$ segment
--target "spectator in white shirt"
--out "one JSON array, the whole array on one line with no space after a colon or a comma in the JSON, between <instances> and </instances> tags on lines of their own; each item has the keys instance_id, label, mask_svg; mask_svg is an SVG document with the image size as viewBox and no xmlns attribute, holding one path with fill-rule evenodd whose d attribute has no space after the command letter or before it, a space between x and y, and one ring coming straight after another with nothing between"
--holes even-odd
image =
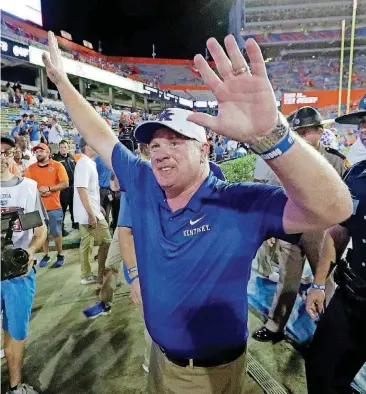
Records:
<instances>
[{"instance_id":1,"label":"spectator in white shirt","mask_svg":"<svg viewBox=\"0 0 366 394\"><path fill-rule=\"evenodd\" d=\"M227 150L230 157L230 158L233 157L238 145L238 143L237 142L233 140L229 140L227 144Z\"/></svg>"},{"instance_id":2,"label":"spectator in white shirt","mask_svg":"<svg viewBox=\"0 0 366 394\"><path fill-rule=\"evenodd\" d=\"M52 117L51 122L51 128L49 132L48 138L49 146L51 151L51 155L57 153L59 148L59 144L64 136L64 132L61 126L59 125L56 117Z\"/></svg>"},{"instance_id":3,"label":"spectator in white shirt","mask_svg":"<svg viewBox=\"0 0 366 394\"><path fill-rule=\"evenodd\" d=\"M81 279L81 284L102 283L104 269L109 247L112 240L108 224L102 212L100 204L100 196L98 175L94 159L96 155L95 151L91 147L87 145L84 139L81 139L79 144L82 154L76 165L74 175L74 200L73 205L75 222L79 224L79 228L81 240L80 245ZM98 277L92 274L90 263L94 244L99 246L98 257Z\"/></svg>"},{"instance_id":4,"label":"spectator in white shirt","mask_svg":"<svg viewBox=\"0 0 366 394\"><path fill-rule=\"evenodd\" d=\"M37 160L33 153L28 148L28 139L27 137L23 135L24 136L19 136L17 139L16 145L20 150L22 154L22 161L24 164L25 168L27 168L32 164L36 162Z\"/></svg>"}]
</instances>

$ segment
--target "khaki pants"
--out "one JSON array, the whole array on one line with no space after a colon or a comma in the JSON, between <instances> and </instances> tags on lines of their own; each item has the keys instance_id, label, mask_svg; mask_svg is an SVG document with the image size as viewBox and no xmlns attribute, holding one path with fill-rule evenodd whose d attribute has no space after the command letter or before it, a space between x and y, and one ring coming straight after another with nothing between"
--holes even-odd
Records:
<instances>
[{"instance_id":1,"label":"khaki pants","mask_svg":"<svg viewBox=\"0 0 366 394\"><path fill-rule=\"evenodd\" d=\"M114 233L108 252L106 263L106 271L110 270L106 275L103 281L103 285L100 292L100 300L108 305L112 305L117 285L117 280L118 276L121 272L121 268L122 258L121 251L119 246L118 231L118 227ZM145 346L144 353L144 365L149 368L151 348L152 340L145 326L144 331Z\"/></svg>"},{"instance_id":2,"label":"khaki pants","mask_svg":"<svg viewBox=\"0 0 366 394\"><path fill-rule=\"evenodd\" d=\"M148 394L227 394L243 394L245 391L246 357L246 352L236 360L230 363L215 367L206 368L196 367L180 367L169 361L162 352L157 344L153 343L151 353L150 368L147 391Z\"/></svg>"},{"instance_id":3,"label":"khaki pants","mask_svg":"<svg viewBox=\"0 0 366 394\"><path fill-rule=\"evenodd\" d=\"M81 236L80 247L81 278L85 278L91 275L91 270L90 261L92 260L93 246L109 245L112 241L111 236L109 231L109 227L105 219L97 220L97 225L95 229L91 229L88 225L83 224L79 224L80 238Z\"/></svg>"},{"instance_id":4,"label":"khaki pants","mask_svg":"<svg viewBox=\"0 0 366 394\"><path fill-rule=\"evenodd\" d=\"M284 330L294 306L299 289L305 261L304 253L300 247L281 240L276 239L275 243L271 248L265 241L259 250L257 255L258 261L258 272L267 276L272 272L271 261L278 263L279 267L279 279L271 308L269 312L268 320L266 324L266 328L274 332L280 332ZM334 293L335 285L332 273L326 281L326 300L328 305Z\"/></svg>"}]
</instances>

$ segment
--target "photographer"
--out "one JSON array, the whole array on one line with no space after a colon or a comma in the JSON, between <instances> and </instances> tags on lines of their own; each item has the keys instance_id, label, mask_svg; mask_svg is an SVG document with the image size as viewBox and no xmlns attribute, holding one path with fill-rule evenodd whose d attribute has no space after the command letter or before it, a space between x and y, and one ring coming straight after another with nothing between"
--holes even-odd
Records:
<instances>
[{"instance_id":1,"label":"photographer","mask_svg":"<svg viewBox=\"0 0 366 394\"><path fill-rule=\"evenodd\" d=\"M44 224L32 230L23 231L18 223L14 227L12 240L15 248L25 249L29 255L28 271L25 275L2 281L1 286L1 301L3 316L4 342L5 356L8 364L9 376L9 393L18 394L36 394L35 390L30 386L21 382L21 374L25 341L27 334L35 288L34 254L42 245L46 239L47 231ZM12 138L5 136L1 136L1 208L2 212L18 209L26 213L38 211L44 221L43 208L35 181L25 178L21 178L10 173L10 169L13 165L15 144ZM2 262L2 270L6 270L6 262Z\"/></svg>"}]
</instances>

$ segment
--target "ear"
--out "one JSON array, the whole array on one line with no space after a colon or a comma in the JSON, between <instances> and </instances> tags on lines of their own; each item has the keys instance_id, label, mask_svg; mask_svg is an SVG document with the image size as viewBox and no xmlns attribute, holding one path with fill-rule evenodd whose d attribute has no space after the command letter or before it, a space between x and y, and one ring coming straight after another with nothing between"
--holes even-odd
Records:
<instances>
[{"instance_id":1,"label":"ear","mask_svg":"<svg viewBox=\"0 0 366 394\"><path fill-rule=\"evenodd\" d=\"M203 143L201 146L201 163L205 162L209 155L209 145L207 143Z\"/></svg>"}]
</instances>

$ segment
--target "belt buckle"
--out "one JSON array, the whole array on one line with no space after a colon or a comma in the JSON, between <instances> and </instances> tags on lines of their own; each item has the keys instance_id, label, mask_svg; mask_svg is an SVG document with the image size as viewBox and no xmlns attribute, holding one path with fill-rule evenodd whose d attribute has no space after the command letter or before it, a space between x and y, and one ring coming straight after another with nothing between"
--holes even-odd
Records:
<instances>
[{"instance_id":1,"label":"belt buckle","mask_svg":"<svg viewBox=\"0 0 366 394\"><path fill-rule=\"evenodd\" d=\"M189 366L192 370L194 368L193 359L189 359Z\"/></svg>"}]
</instances>

